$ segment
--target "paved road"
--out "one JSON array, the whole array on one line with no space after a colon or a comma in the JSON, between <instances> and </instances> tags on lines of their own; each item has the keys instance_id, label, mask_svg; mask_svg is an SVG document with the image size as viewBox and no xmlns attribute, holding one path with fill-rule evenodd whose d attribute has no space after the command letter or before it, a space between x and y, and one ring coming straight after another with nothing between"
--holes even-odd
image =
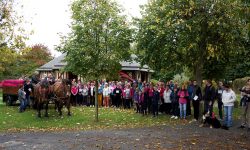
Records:
<instances>
[{"instance_id":1,"label":"paved road","mask_svg":"<svg viewBox=\"0 0 250 150\"><path fill-rule=\"evenodd\" d=\"M137 150L144 149L211 149L226 149L239 150L250 149L250 133L245 132L247 130L239 129L235 127L229 130L217 129L211 129L207 127L200 128L197 123L193 123L186 125L180 125L172 127L167 125L165 126L141 128L132 129L112 130L84 131L80 131L52 132L33 132L11 133L0 133L0 149L19 150L33 149L40 150L48 150L85 149L89 150L90 149L96 150L103 149L120 149L129 150L133 149Z\"/></svg>"}]
</instances>

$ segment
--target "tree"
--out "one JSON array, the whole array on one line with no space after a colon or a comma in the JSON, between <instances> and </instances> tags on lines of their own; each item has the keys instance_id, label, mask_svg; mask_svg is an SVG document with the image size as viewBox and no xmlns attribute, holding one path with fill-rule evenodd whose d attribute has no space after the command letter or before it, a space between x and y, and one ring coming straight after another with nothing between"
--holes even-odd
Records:
<instances>
[{"instance_id":1,"label":"tree","mask_svg":"<svg viewBox=\"0 0 250 150\"><path fill-rule=\"evenodd\" d=\"M20 75L21 74L28 76L32 75L37 68L43 65L51 60L52 60L53 57L52 57L50 52L47 46L46 46L42 44L36 44L32 46L24 49L19 53L17 64L18 68L15 70L17 70L21 71L17 73Z\"/></svg>"},{"instance_id":2,"label":"tree","mask_svg":"<svg viewBox=\"0 0 250 150\"><path fill-rule=\"evenodd\" d=\"M157 71L166 70L183 69L175 66L177 65L190 67L189 68L200 85L204 75L209 74L209 78L220 78L224 75L226 71L225 69L230 57L234 57L246 51L243 42L247 36L243 29L245 25L240 18L239 12L242 10L241 2L237 0L224 0L226 1L208 0L204 1L198 0L154 0L145 6L142 19L138 19L138 26L139 28L137 40L138 44L138 50L141 51L143 63L148 62L151 67ZM212 65L216 68L211 68Z\"/></svg>"},{"instance_id":3,"label":"tree","mask_svg":"<svg viewBox=\"0 0 250 150\"><path fill-rule=\"evenodd\" d=\"M9 71L10 73L9 67L16 61L17 57L17 50L19 50L25 47L25 45L24 41L26 38L23 33L25 31L20 27L18 27L18 25L22 20L20 16L18 16L13 8L14 2L13 0L1 0L0 3L0 50L1 54L0 61L0 79L6 78L8 74Z\"/></svg>"},{"instance_id":4,"label":"tree","mask_svg":"<svg viewBox=\"0 0 250 150\"><path fill-rule=\"evenodd\" d=\"M94 80L96 81L95 90L97 91L98 86L98 79L100 79L113 76L117 76L118 71L121 69L120 61L126 59L130 56L128 51L129 51L131 39L131 31L126 21L126 17L121 14L120 9L116 3L112 1L108 0L76 0L71 4L73 24L72 25L72 33L62 41L62 44L58 48L58 50L64 53L67 53L65 60L67 63L66 70L73 72L75 74L80 75L88 79ZM96 121L98 121L98 114L97 95L96 91L95 99L96 113Z\"/></svg>"}]
</instances>

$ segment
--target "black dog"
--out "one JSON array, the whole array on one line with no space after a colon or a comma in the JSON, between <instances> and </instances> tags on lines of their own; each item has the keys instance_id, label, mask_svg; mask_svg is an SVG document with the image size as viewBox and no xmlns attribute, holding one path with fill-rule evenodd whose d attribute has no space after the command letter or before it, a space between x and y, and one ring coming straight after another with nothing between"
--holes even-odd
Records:
<instances>
[{"instance_id":1,"label":"black dog","mask_svg":"<svg viewBox=\"0 0 250 150\"><path fill-rule=\"evenodd\" d=\"M199 126L202 127L207 124L208 126L209 124L210 128L221 128L221 124L219 120L216 118L214 113L210 114L210 112L206 112L208 113L204 113L202 119L202 124Z\"/></svg>"}]
</instances>

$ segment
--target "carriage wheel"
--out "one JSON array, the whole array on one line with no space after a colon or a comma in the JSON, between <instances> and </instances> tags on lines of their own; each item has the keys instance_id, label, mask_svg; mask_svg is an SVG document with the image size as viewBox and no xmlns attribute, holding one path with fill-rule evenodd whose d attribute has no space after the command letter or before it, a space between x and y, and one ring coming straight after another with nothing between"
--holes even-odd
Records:
<instances>
[{"instance_id":1,"label":"carriage wheel","mask_svg":"<svg viewBox=\"0 0 250 150\"><path fill-rule=\"evenodd\" d=\"M6 106L11 106L12 104L12 98L13 100L12 96L8 95L6 98Z\"/></svg>"}]
</instances>

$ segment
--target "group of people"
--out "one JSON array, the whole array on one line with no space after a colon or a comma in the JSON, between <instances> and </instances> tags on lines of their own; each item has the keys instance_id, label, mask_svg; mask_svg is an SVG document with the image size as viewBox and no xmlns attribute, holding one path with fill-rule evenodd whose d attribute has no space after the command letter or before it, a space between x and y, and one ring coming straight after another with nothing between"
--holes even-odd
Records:
<instances>
[{"instance_id":1,"label":"group of people","mask_svg":"<svg viewBox=\"0 0 250 150\"><path fill-rule=\"evenodd\" d=\"M186 117L192 115L191 110L193 110L193 121L198 121L201 113L209 113L212 117L215 100L217 103L219 112L218 117L219 120L223 121L223 127L228 128L232 126L232 117L234 105L236 98L235 92L230 88L229 84L223 84L223 82L218 82L218 86L216 89L210 80L206 81L204 90L198 85L196 80L180 85L171 81L165 82L160 82L156 84L138 81L139 82L127 82L109 81L111 82L102 81L98 83L98 88L97 92L98 96L98 105L101 107L122 107L126 109L134 108L137 113L141 113L143 115L152 114L154 118L160 113L170 114L172 119L178 119L178 118L186 120ZM82 82L73 80L72 83L72 95L71 99L73 105L84 105L94 107L95 97L95 82L88 82L83 84ZM246 94L249 89L250 84L248 80L247 86L242 91L249 100L249 94ZM247 109L248 107L248 102L244 102L244 112L249 116ZM247 121L243 121L242 128L244 127ZM201 100L204 103L204 107L200 105ZM202 108L203 112L200 111Z\"/></svg>"},{"instance_id":2,"label":"group of people","mask_svg":"<svg viewBox=\"0 0 250 150\"><path fill-rule=\"evenodd\" d=\"M28 106L30 108L31 105L30 100L30 96L33 90L33 87L30 80L29 79L25 79L24 84L21 86L20 87L18 91L18 99L20 102L19 112L24 112Z\"/></svg>"},{"instance_id":3,"label":"group of people","mask_svg":"<svg viewBox=\"0 0 250 150\"><path fill-rule=\"evenodd\" d=\"M219 81L217 88L213 87L211 80L206 80L204 90L198 85L196 80L190 81L181 85L176 82L171 81L165 82L159 82L155 84L146 82L136 81L132 82L126 81L121 82L117 81L108 81L110 82L102 81L98 82L98 86L97 91L95 89L96 81L83 83L79 80L76 82L74 78L71 83L71 103L73 106L80 105L78 106L85 105L89 107L94 107L95 103L95 93L97 92L98 98L98 107L112 107L128 109L133 108L138 113L145 115L152 114L154 118L161 113L165 113L171 116L172 119L178 119L178 118L186 120L186 116L191 116L193 109L193 121L197 121L200 119L201 113L208 114L212 117L214 113L213 108L216 100L218 107L218 119L223 122L223 127L228 128L232 126L232 117L234 105L236 98L235 92L231 89L229 85ZM249 109L250 99L250 79L248 79L247 84L241 90L241 103L243 110L243 120L240 128L248 127L250 130L250 113ZM24 85L19 89L18 94L20 102L20 112L23 112L27 106L30 106L30 95L33 90L33 87L30 80L26 80ZM54 82L53 78L52 79L51 75L41 80L41 82L46 80L45 85L49 82ZM205 106L200 106L201 102L202 100Z\"/></svg>"}]
</instances>

